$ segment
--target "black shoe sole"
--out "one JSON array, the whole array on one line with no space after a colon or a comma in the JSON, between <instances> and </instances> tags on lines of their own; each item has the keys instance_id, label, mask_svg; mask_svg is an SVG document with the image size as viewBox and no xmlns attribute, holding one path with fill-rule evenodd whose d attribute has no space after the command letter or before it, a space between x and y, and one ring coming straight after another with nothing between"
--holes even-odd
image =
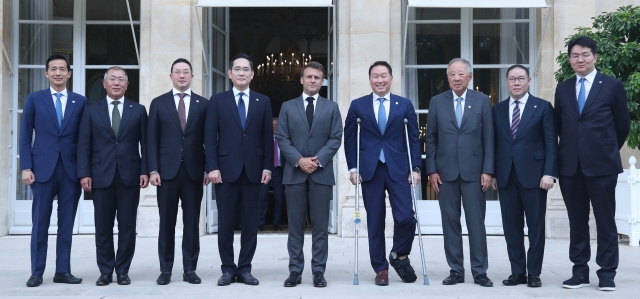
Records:
<instances>
[{"instance_id":1,"label":"black shoe sole","mask_svg":"<svg viewBox=\"0 0 640 299\"><path fill-rule=\"evenodd\" d=\"M201 280L198 281L194 280L193 281L189 280L186 276L183 275L183 281L185 281L191 284L201 284Z\"/></svg>"}]
</instances>

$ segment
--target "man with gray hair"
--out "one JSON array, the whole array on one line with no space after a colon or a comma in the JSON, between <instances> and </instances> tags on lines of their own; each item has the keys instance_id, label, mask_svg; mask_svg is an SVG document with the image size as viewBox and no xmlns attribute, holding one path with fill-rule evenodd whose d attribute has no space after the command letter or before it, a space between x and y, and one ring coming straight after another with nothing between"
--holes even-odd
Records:
<instances>
[{"instance_id":1,"label":"man with gray hair","mask_svg":"<svg viewBox=\"0 0 640 299\"><path fill-rule=\"evenodd\" d=\"M493 282L485 275L488 267L485 223L486 202L484 193L491 185L494 168L494 137L490 99L486 95L467 88L472 78L472 67L466 59L456 58L449 63L447 70L448 81L451 89L433 97L430 102L426 141L427 145L426 160L427 171L432 188L439 196L446 259L451 269L450 276L443 281L443 285L452 285L464 282L464 263L462 243L461 214L461 202L464 207L469 238L471 270L475 283L485 287L493 287Z\"/></svg>"}]
</instances>

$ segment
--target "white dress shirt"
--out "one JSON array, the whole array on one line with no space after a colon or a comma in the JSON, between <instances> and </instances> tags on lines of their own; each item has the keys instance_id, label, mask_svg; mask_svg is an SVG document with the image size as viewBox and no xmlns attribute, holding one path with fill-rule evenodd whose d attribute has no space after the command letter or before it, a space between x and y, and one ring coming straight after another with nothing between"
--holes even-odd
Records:
<instances>
[{"instance_id":1,"label":"white dress shirt","mask_svg":"<svg viewBox=\"0 0 640 299\"><path fill-rule=\"evenodd\" d=\"M373 100L375 119L376 117L376 123L378 120L378 114L380 103L380 97L374 93L373 94ZM385 109L386 119L388 120L389 113L390 107L390 93L382 97L386 99L383 103L383 105Z\"/></svg>"},{"instance_id":2,"label":"white dress shirt","mask_svg":"<svg viewBox=\"0 0 640 299\"><path fill-rule=\"evenodd\" d=\"M584 77L585 79L584 83L585 87L585 100L587 99L591 88L594 82L597 71L595 68L591 73ZM578 98L581 87L580 79L583 78L576 74L576 99Z\"/></svg>"},{"instance_id":3,"label":"white dress shirt","mask_svg":"<svg viewBox=\"0 0 640 299\"><path fill-rule=\"evenodd\" d=\"M191 94L191 90L189 87L184 93L186 94L183 99L185 107L185 121L188 119L190 103ZM174 88L172 88L173 93L176 107L177 111L179 107L179 102L180 98L178 94L182 92Z\"/></svg>"},{"instance_id":4,"label":"white dress shirt","mask_svg":"<svg viewBox=\"0 0 640 299\"><path fill-rule=\"evenodd\" d=\"M305 112L308 104L307 98L309 97L313 97L314 99L313 103L314 103L313 109L314 107L314 113L317 106L318 94L316 93L315 95L311 96L308 95L303 92L302 95L302 99L303 97Z\"/></svg>"},{"instance_id":5,"label":"white dress shirt","mask_svg":"<svg viewBox=\"0 0 640 299\"><path fill-rule=\"evenodd\" d=\"M242 91L239 90L234 87L233 86L232 90L234 94L236 105L238 105L239 101L239 93L242 92L244 93L243 98L245 105L245 118L247 114L249 109L250 90L248 87L246 90Z\"/></svg>"},{"instance_id":6,"label":"white dress shirt","mask_svg":"<svg viewBox=\"0 0 640 299\"><path fill-rule=\"evenodd\" d=\"M66 105L68 97L67 93L67 89L65 88L64 90L59 93L62 94L62 95L60 99L62 106L62 112L63 118L66 109ZM55 91L51 86L50 88L50 93L51 91L54 106L55 108L56 104L57 98L55 94L59 92Z\"/></svg>"},{"instance_id":7,"label":"white dress shirt","mask_svg":"<svg viewBox=\"0 0 640 299\"><path fill-rule=\"evenodd\" d=\"M467 91L466 89L462 96L458 96L452 89L453 98L453 102L454 110L455 111L457 104L456 98L462 98L462 101L460 102L461 106L461 113L462 117L464 114L464 110Z\"/></svg>"},{"instance_id":8,"label":"white dress shirt","mask_svg":"<svg viewBox=\"0 0 640 299\"><path fill-rule=\"evenodd\" d=\"M513 111L515 108L515 100L512 96L509 99L509 123L511 126L512 122L513 115ZM522 118L522 117L526 103L528 99L529 95L527 92L519 101L520 114L520 118Z\"/></svg>"},{"instance_id":9,"label":"white dress shirt","mask_svg":"<svg viewBox=\"0 0 640 299\"><path fill-rule=\"evenodd\" d=\"M115 105L112 104L112 102L116 100L112 99L108 96L106 97L108 104L108 106L109 118L112 126L112 117L113 109ZM124 103L124 96L117 100L121 103L117 105L117 106L121 119L123 115Z\"/></svg>"}]
</instances>

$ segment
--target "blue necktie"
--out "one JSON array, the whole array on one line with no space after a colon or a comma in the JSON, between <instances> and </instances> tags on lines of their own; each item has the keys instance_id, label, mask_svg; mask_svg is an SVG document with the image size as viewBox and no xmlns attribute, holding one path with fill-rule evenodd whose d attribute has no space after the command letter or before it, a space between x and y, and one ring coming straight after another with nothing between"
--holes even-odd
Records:
<instances>
[{"instance_id":1,"label":"blue necktie","mask_svg":"<svg viewBox=\"0 0 640 299\"><path fill-rule=\"evenodd\" d=\"M461 101L464 100L460 97L456 99L457 104L456 105L455 111L455 115L458 126L459 127L460 127L462 119L462 110Z\"/></svg>"},{"instance_id":2,"label":"blue necktie","mask_svg":"<svg viewBox=\"0 0 640 299\"><path fill-rule=\"evenodd\" d=\"M56 99L56 103L55 107L57 116L58 123L61 129L63 118L63 116L61 98L62 94L60 93L55 93Z\"/></svg>"},{"instance_id":3,"label":"blue necktie","mask_svg":"<svg viewBox=\"0 0 640 299\"><path fill-rule=\"evenodd\" d=\"M383 104L386 99L384 98L379 98L380 103L378 111L378 124L381 134L385 135L384 134L385 130L387 121L386 112L385 106ZM381 149L380 153L379 160L384 163L386 162L385 159L383 149Z\"/></svg>"},{"instance_id":4,"label":"blue necktie","mask_svg":"<svg viewBox=\"0 0 640 299\"><path fill-rule=\"evenodd\" d=\"M581 114L585 104L586 100L586 95L585 97L586 91L584 82L585 80L585 78L581 78L580 80L581 86L578 96L578 102L579 110L580 114Z\"/></svg>"},{"instance_id":5,"label":"blue necktie","mask_svg":"<svg viewBox=\"0 0 640 299\"><path fill-rule=\"evenodd\" d=\"M241 92L240 94L239 92L238 111L240 118L241 124L244 131L246 119L246 111L245 104L243 98L243 97L245 94Z\"/></svg>"}]
</instances>

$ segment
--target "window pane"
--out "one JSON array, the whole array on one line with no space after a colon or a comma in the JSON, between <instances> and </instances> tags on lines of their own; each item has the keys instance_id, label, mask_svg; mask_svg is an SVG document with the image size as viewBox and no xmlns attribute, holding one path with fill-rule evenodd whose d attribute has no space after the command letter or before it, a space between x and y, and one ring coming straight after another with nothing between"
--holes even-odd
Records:
<instances>
[{"instance_id":1,"label":"window pane","mask_svg":"<svg viewBox=\"0 0 640 299\"><path fill-rule=\"evenodd\" d=\"M498 68L492 69L481 69L475 68L473 71L473 78L474 84L473 89L488 95L490 97L492 105L494 105L510 96L506 85L506 74L507 68L499 69Z\"/></svg>"},{"instance_id":2,"label":"window pane","mask_svg":"<svg viewBox=\"0 0 640 299\"><path fill-rule=\"evenodd\" d=\"M212 42L212 64L213 68L226 73L226 66L227 62L225 60L225 35L218 31L214 28L212 28L213 39Z\"/></svg>"},{"instance_id":3,"label":"window pane","mask_svg":"<svg viewBox=\"0 0 640 299\"><path fill-rule=\"evenodd\" d=\"M212 17L212 23L224 30L226 30L225 8L221 7L217 8L212 8L208 11L211 13Z\"/></svg>"},{"instance_id":4,"label":"window pane","mask_svg":"<svg viewBox=\"0 0 640 299\"><path fill-rule=\"evenodd\" d=\"M529 19L529 8L473 8L473 19L494 19L498 20L501 19Z\"/></svg>"},{"instance_id":5,"label":"window pane","mask_svg":"<svg viewBox=\"0 0 640 299\"><path fill-rule=\"evenodd\" d=\"M86 20L129 20L129 15L126 0L111 1L97 0L86 0L86 12L87 10ZM140 20L140 0L129 0L132 20Z\"/></svg>"},{"instance_id":6,"label":"window pane","mask_svg":"<svg viewBox=\"0 0 640 299\"><path fill-rule=\"evenodd\" d=\"M226 79L227 81L226 76L222 76L217 73L212 72L212 81L213 79L212 86L212 91L211 95L221 92L225 91L226 89L225 85Z\"/></svg>"},{"instance_id":7,"label":"window pane","mask_svg":"<svg viewBox=\"0 0 640 299\"><path fill-rule=\"evenodd\" d=\"M105 99L107 94L102 83L106 69L86 69L86 89L85 93L90 103L95 103ZM126 72L128 76L129 84L125 96L127 99L135 102L139 102L139 75L140 71L137 69L127 69Z\"/></svg>"},{"instance_id":8,"label":"window pane","mask_svg":"<svg viewBox=\"0 0 640 299\"><path fill-rule=\"evenodd\" d=\"M86 35L87 39L86 44L87 58L86 63L89 65L138 65L136 53L130 25L86 25ZM138 46L140 42L140 25L134 25Z\"/></svg>"},{"instance_id":9,"label":"window pane","mask_svg":"<svg viewBox=\"0 0 640 299\"><path fill-rule=\"evenodd\" d=\"M20 68L18 71L18 109L23 109L25 102L29 93L30 93L48 88L50 84L49 80L45 77L44 72L45 68L31 69ZM72 78L67 81L67 89L73 91Z\"/></svg>"},{"instance_id":10,"label":"window pane","mask_svg":"<svg viewBox=\"0 0 640 299\"><path fill-rule=\"evenodd\" d=\"M529 23L505 23L501 24L473 24L473 49L474 64L529 64Z\"/></svg>"},{"instance_id":11,"label":"window pane","mask_svg":"<svg viewBox=\"0 0 640 299\"><path fill-rule=\"evenodd\" d=\"M405 83L408 97L413 101L415 109L428 109L430 101L432 97L449 89L446 73L446 69L405 69Z\"/></svg>"},{"instance_id":12,"label":"window pane","mask_svg":"<svg viewBox=\"0 0 640 299\"><path fill-rule=\"evenodd\" d=\"M442 20L461 19L461 9L457 8L415 8L415 20Z\"/></svg>"},{"instance_id":13,"label":"window pane","mask_svg":"<svg viewBox=\"0 0 640 299\"><path fill-rule=\"evenodd\" d=\"M460 56L461 51L460 38L460 24L410 24L408 34L406 63L410 65L415 64L421 65L424 64L447 64L452 59Z\"/></svg>"},{"instance_id":14,"label":"window pane","mask_svg":"<svg viewBox=\"0 0 640 299\"><path fill-rule=\"evenodd\" d=\"M72 20L74 16L74 0L38 0L36 1L20 1L19 6L19 20Z\"/></svg>"},{"instance_id":15,"label":"window pane","mask_svg":"<svg viewBox=\"0 0 640 299\"><path fill-rule=\"evenodd\" d=\"M53 54L60 54L66 57L71 63L73 56L73 25L27 24L19 24L20 45L19 64L26 64L45 65L47 59Z\"/></svg>"}]
</instances>

